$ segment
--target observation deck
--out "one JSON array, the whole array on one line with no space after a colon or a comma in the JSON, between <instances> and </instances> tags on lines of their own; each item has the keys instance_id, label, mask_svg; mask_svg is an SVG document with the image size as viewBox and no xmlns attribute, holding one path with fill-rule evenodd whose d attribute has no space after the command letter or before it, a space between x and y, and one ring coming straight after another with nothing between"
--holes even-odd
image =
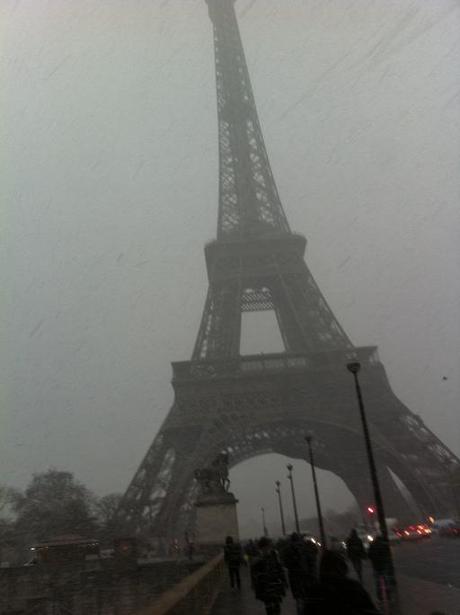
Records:
<instances>
[{"instance_id":1,"label":"observation deck","mask_svg":"<svg viewBox=\"0 0 460 615\"><path fill-rule=\"evenodd\" d=\"M348 361L357 360L364 366L376 366L380 364L377 346L368 346L356 348L308 354L296 353L275 353L240 356L233 359L205 361L185 361L172 363L173 372L172 385L196 381L234 378L235 379L253 376L282 374L296 372L312 372L328 370L343 370Z\"/></svg>"}]
</instances>

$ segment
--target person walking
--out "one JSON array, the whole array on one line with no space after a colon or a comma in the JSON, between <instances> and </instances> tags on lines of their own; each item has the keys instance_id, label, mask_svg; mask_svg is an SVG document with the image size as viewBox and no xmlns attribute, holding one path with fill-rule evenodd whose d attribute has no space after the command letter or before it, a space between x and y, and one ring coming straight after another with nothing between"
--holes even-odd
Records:
<instances>
[{"instance_id":1,"label":"person walking","mask_svg":"<svg viewBox=\"0 0 460 615\"><path fill-rule=\"evenodd\" d=\"M380 534L374 540L371 544L368 551L368 556L372 565L376 587L376 591L378 599L381 603L391 602L395 589L391 582L392 575L390 575L391 565L391 554L389 545Z\"/></svg>"},{"instance_id":2,"label":"person walking","mask_svg":"<svg viewBox=\"0 0 460 615\"><path fill-rule=\"evenodd\" d=\"M240 566L243 562L243 555L241 546L239 543L235 542L232 536L227 536L225 541L224 554L224 559L228 569L231 588L233 589L236 587L239 591L241 588Z\"/></svg>"},{"instance_id":3,"label":"person walking","mask_svg":"<svg viewBox=\"0 0 460 615\"><path fill-rule=\"evenodd\" d=\"M316 580L316 568L317 548L310 540L306 541L297 533L293 533L288 544L281 553L282 563L288 571L288 576L290 589L297 606L297 611L298 615L302 615L304 611L305 600L309 590Z\"/></svg>"},{"instance_id":4,"label":"person walking","mask_svg":"<svg viewBox=\"0 0 460 615\"><path fill-rule=\"evenodd\" d=\"M281 612L281 604L286 592L287 582L278 554L274 548L271 540L266 537L262 537L258 543L259 555L254 558L251 568L251 573L252 583L256 598L264 603L267 615L279 615Z\"/></svg>"},{"instance_id":5,"label":"person walking","mask_svg":"<svg viewBox=\"0 0 460 615\"><path fill-rule=\"evenodd\" d=\"M246 545L244 551L245 554L247 559L248 564L250 565L252 561L258 554L258 550L256 545L253 539L250 539Z\"/></svg>"},{"instance_id":6,"label":"person walking","mask_svg":"<svg viewBox=\"0 0 460 615\"><path fill-rule=\"evenodd\" d=\"M356 529L352 529L349 536L346 541L346 547L347 555L358 577L360 582L362 583L362 563L366 556L366 551L362 541L358 535Z\"/></svg>"},{"instance_id":7,"label":"person walking","mask_svg":"<svg viewBox=\"0 0 460 615\"><path fill-rule=\"evenodd\" d=\"M373 603L369 595L358 581L348 578L348 568L345 558L339 553L332 551L324 551L320 562L319 581L310 589L306 601L305 615L379 615L379 612Z\"/></svg>"}]
</instances>

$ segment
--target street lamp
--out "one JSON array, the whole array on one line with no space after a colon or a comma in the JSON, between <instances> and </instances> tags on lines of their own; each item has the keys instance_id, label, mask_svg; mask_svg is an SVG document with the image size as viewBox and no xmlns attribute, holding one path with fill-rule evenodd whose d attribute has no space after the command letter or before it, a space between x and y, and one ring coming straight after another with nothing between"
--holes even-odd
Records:
<instances>
[{"instance_id":1,"label":"street lamp","mask_svg":"<svg viewBox=\"0 0 460 615\"><path fill-rule=\"evenodd\" d=\"M266 524L265 512L265 508L261 506L262 520L263 535L266 537L268 536L268 530Z\"/></svg>"},{"instance_id":2,"label":"street lamp","mask_svg":"<svg viewBox=\"0 0 460 615\"><path fill-rule=\"evenodd\" d=\"M275 481L276 488L275 490L278 496L278 499L280 515L281 522L282 534L284 536L286 536L286 530L285 523L283 506L281 493L280 488L281 483L278 479L277 481Z\"/></svg>"},{"instance_id":3,"label":"street lamp","mask_svg":"<svg viewBox=\"0 0 460 615\"><path fill-rule=\"evenodd\" d=\"M316 504L318 521L320 536L321 544L323 549L327 549L327 541L324 526L322 513L316 474L312 443L313 436L309 434L305 437L309 450L309 455L313 481Z\"/></svg>"},{"instance_id":4,"label":"street lamp","mask_svg":"<svg viewBox=\"0 0 460 615\"><path fill-rule=\"evenodd\" d=\"M287 464L288 474L287 478L288 478L290 482L293 505L295 521L296 532L300 535L300 530L298 514L296 498L294 485L292 472L293 468L293 464Z\"/></svg>"},{"instance_id":5,"label":"street lamp","mask_svg":"<svg viewBox=\"0 0 460 615\"><path fill-rule=\"evenodd\" d=\"M358 374L362 365L357 361L352 361L347 364L347 368L352 374L354 378L356 392L362 425L366 447L371 478L374 494L375 506L381 535L388 548L389 560L389 576L394 587L396 587L396 580L392 555L390 547L388 531L381 492L376 467L365 411Z\"/></svg>"}]
</instances>

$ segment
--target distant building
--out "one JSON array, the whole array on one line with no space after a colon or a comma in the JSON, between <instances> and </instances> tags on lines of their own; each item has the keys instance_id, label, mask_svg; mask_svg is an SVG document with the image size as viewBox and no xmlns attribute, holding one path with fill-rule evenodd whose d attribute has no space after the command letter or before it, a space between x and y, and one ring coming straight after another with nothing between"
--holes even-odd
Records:
<instances>
[{"instance_id":1,"label":"distant building","mask_svg":"<svg viewBox=\"0 0 460 615\"><path fill-rule=\"evenodd\" d=\"M54 537L49 540L35 544L30 549L34 555L35 563L63 563L73 561L84 561L88 555L92 555L99 556L100 548L99 542L95 539L87 538L78 535L68 534Z\"/></svg>"}]
</instances>

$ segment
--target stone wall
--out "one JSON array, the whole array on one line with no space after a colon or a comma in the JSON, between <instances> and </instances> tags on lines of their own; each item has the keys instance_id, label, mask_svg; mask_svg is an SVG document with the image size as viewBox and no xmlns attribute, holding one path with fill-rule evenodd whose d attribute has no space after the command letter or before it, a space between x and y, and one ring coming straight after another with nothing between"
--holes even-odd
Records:
<instances>
[{"instance_id":1,"label":"stone wall","mask_svg":"<svg viewBox=\"0 0 460 615\"><path fill-rule=\"evenodd\" d=\"M159 561L141 564L120 560L96 560L96 561L57 565L39 565L28 567L8 568L0 569L0 615L65 615L127 615L140 610L151 604L169 588L194 572L203 563L180 560Z\"/></svg>"}]
</instances>

